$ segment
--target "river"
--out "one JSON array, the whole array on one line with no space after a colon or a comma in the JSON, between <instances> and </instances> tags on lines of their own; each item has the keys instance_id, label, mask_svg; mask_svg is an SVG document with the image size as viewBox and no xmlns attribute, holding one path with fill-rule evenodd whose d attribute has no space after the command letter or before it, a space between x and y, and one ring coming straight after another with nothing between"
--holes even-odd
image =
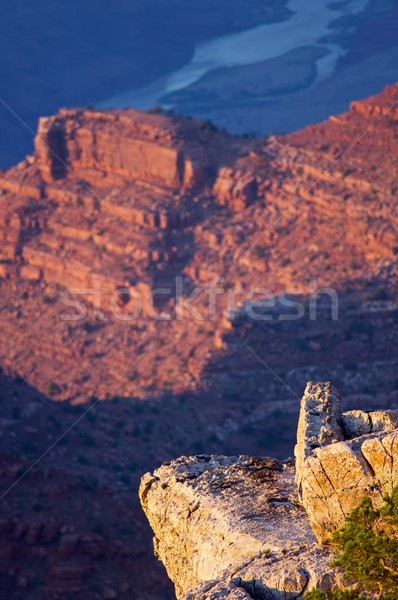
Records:
<instances>
[{"instance_id":1,"label":"river","mask_svg":"<svg viewBox=\"0 0 398 600\"><path fill-rule=\"evenodd\" d=\"M348 0L344 2L330 2L330 0L290 0L288 6L292 13L290 18L282 22L264 24L245 31L206 41L197 45L191 61L179 70L161 77L144 88L128 91L117 95L99 104L100 108L122 108L128 106L145 109L161 103L161 99L169 93L186 88L200 79L208 72L218 68L252 64L277 57L297 48L305 46L313 46L326 49L328 53L317 61L317 82L332 75L339 59L346 52L339 44L326 41L337 30L330 25L340 17L353 15L361 12L368 5L368 0Z\"/></svg>"}]
</instances>

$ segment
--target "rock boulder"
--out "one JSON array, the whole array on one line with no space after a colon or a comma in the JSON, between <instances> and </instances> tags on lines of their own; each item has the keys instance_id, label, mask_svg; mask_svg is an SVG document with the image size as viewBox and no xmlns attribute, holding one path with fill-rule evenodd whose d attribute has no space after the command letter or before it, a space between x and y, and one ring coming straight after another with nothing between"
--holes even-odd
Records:
<instances>
[{"instance_id":1,"label":"rock boulder","mask_svg":"<svg viewBox=\"0 0 398 600\"><path fill-rule=\"evenodd\" d=\"M343 524L350 511L357 506L363 497L370 497L375 506L381 504L385 495L391 492L393 487L398 484L398 411L379 411L367 413L360 411L342 412L340 395L330 383L317 383L309 382L302 399L295 453L296 457L296 478L299 498L307 512L314 532L321 543L329 540L333 532Z\"/></svg>"}]
</instances>

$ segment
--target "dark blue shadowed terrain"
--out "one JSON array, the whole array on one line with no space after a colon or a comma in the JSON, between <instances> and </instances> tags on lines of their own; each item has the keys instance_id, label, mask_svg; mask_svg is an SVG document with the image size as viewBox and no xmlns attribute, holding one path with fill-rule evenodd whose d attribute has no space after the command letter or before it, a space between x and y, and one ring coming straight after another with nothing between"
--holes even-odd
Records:
<instances>
[{"instance_id":1,"label":"dark blue shadowed terrain","mask_svg":"<svg viewBox=\"0 0 398 600\"><path fill-rule=\"evenodd\" d=\"M398 41L396 34L398 19L398 6L390 0L350 0L335 2L324 0L204 0L199 3L188 0L131 0L86 2L51 0L19 0L2 11L0 43L1 99L9 108L0 105L0 166L5 168L21 160L32 148L33 133L17 119L12 110L34 131L39 116L54 113L60 106L92 105L147 108L156 104L172 107L178 112L209 119L233 132L263 135L270 131L290 131L346 109L350 100L378 92L384 85L398 81Z\"/></svg>"}]
</instances>

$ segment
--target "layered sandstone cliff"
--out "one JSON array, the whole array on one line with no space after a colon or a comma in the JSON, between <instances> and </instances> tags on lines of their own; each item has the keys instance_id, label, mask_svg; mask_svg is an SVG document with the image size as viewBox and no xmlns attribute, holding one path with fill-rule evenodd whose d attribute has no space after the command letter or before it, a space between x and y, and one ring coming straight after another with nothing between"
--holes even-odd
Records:
<instances>
[{"instance_id":1,"label":"layered sandstone cliff","mask_svg":"<svg viewBox=\"0 0 398 600\"><path fill-rule=\"evenodd\" d=\"M233 346L228 341L231 331L226 293L219 298L219 309L211 323L206 317L207 304L202 293L195 306L206 316L201 321L188 313L179 323L173 317L177 311L176 278L181 278L186 296L196 287L205 289L222 277L223 287L237 295L237 313L252 289L265 287L274 293L289 289L308 294L310 279L338 290L369 288L376 296L381 286L385 297L394 298L398 277L396 262L398 224L394 207L398 181L393 159L398 149L393 103L398 96L398 86L392 86L375 98L354 103L350 112L291 135L255 141L231 136L206 123L170 114L147 114L132 110L104 111L62 109L57 115L40 119L34 154L17 166L0 174L0 292L5 309L0 316L6 339L0 353L2 367L10 368L46 392L56 377L60 397L83 400L92 393L104 393L118 376L129 368L131 353L138 354L154 341L161 341L160 358L168 367L151 372L139 363L139 389L155 388L182 391L200 383L218 351ZM70 298L72 291L88 308L86 331L63 319L72 313L62 300L64 292ZM42 325L38 336L34 328L37 314L46 313L45 323L57 322L57 327ZM172 363L166 349L184 336L188 341L178 345ZM171 314L172 324L148 316L152 308L156 314ZM87 385L84 360L92 361L91 382ZM60 374L66 356L74 359L72 383L70 365ZM99 287L101 291L101 309L92 316ZM170 290L169 295L160 293L153 307L152 290ZM143 308L139 319L134 318L138 301ZM133 393L133 386L124 381L124 393ZM136 325L127 332L120 319ZM115 306L120 320L108 316ZM53 370L43 376L42 364ZM229 359L224 378L231 372ZM16 286L20 292L16 302L14 290ZM25 351L31 345L35 353Z\"/></svg>"},{"instance_id":2,"label":"layered sandstone cliff","mask_svg":"<svg viewBox=\"0 0 398 600\"><path fill-rule=\"evenodd\" d=\"M45 181L51 183L57 179L79 177L89 184L102 187L115 186L137 180L158 184L176 190L196 188L205 184L220 163L233 159L235 154L231 137L204 125L199 127L194 120L162 115L151 115L131 109L120 111L95 111L62 109L57 115L40 119L35 145L41 173Z\"/></svg>"},{"instance_id":3,"label":"layered sandstone cliff","mask_svg":"<svg viewBox=\"0 0 398 600\"><path fill-rule=\"evenodd\" d=\"M200 456L176 460L143 477L140 490L141 503L155 534L155 553L164 564L175 585L177 596L189 600L225 598L252 598L257 600L302 598L305 591L315 588L327 590L352 586L340 571L330 567L334 550L319 544L330 539L330 534L343 524L347 515L366 495L377 507L398 482L398 411L374 412L351 411L342 413L340 393L330 384L309 382L302 399L296 446L296 463L245 457Z\"/></svg>"}]
</instances>

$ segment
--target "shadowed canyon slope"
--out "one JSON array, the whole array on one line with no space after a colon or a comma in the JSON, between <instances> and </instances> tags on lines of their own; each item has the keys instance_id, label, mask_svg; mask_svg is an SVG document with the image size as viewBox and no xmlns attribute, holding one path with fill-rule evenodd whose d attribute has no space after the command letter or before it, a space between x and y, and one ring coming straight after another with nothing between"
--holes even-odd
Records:
<instances>
[{"instance_id":1,"label":"shadowed canyon slope","mask_svg":"<svg viewBox=\"0 0 398 600\"><path fill-rule=\"evenodd\" d=\"M138 574L151 555L149 536L137 504L119 529L103 514L131 512L131 491L144 471L182 454L203 453L292 456L300 390L305 380L332 379L343 392L347 409L359 405L364 408L395 407L398 401L396 336L397 332L397 178L394 161L398 148L398 87L388 88L378 97L353 103L350 112L291 135L253 141L228 135L207 123L169 114L145 114L133 110L100 112L70 108L40 120L34 154L0 176L0 305L2 392L1 436L3 451L17 461L16 476L48 449L97 399L103 400L32 470L40 478L45 466L57 482L71 475L71 488L82 503L71 516L68 512L68 493L59 492L57 508L62 518L52 543L57 549L62 535L80 534L69 556L42 552L41 533L31 545L27 533L32 522L38 530L54 508L48 500L47 482L39 484L26 513L27 489L19 484L7 493L1 565L8 595L19 589L30 599L66 597L78 587L81 595L129 597L124 583L131 580L131 563L135 564L134 586L140 598L170 598L170 588L155 566L141 581ZM300 299L305 310L301 319L283 319L297 308L277 299L267 310L267 320L252 319L245 310L256 298L249 291L261 287L278 294L287 288L290 302ZM319 287L334 287L339 295L339 319L334 321L327 294L320 298L315 319L308 313L311 276ZM108 549L95 558L86 552L86 536L94 534ZM88 569L53 578L53 568L84 563ZM209 315L208 293L217 280L224 293L218 293L214 315ZM129 546L131 554L118 559L110 539L117 531L116 546ZM111 499L96 509L97 518L90 520L93 494ZM25 566L17 573L9 564L22 546ZM122 570L109 574L101 565L112 555ZM14 471L3 470L2 491L12 486ZM228 292L237 294L235 311L227 310ZM14 530L23 512L30 515L19 534ZM195 299L195 285L203 290Z\"/></svg>"}]
</instances>

